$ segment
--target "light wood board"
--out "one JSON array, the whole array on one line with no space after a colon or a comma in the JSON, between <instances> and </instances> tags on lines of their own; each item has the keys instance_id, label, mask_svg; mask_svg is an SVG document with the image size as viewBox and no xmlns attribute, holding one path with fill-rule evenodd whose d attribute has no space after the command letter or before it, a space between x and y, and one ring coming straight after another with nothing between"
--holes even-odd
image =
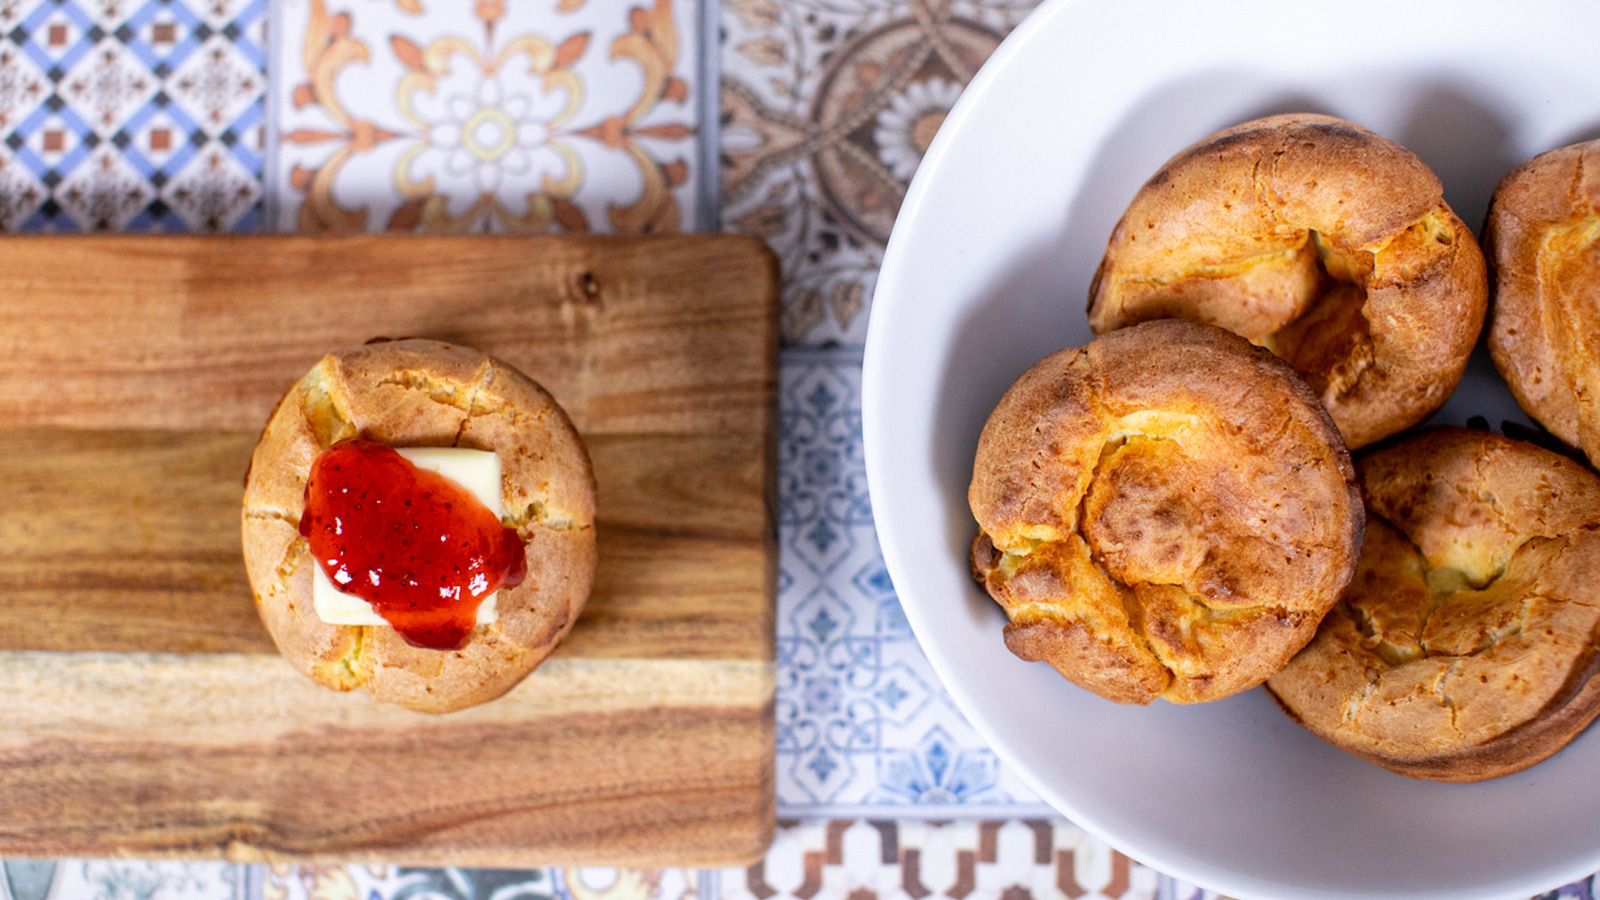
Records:
<instances>
[{"instance_id":1,"label":"light wood board","mask_svg":"<svg viewBox=\"0 0 1600 900\"><path fill-rule=\"evenodd\" d=\"M715 236L644 238L316 238L266 237L6 238L0 241L0 854L380 861L487 866L558 864L732 866L759 858L773 830L775 515L776 268L771 255L754 241ZM258 620L240 555L239 508L248 456L277 399L326 352L377 337L425 336L476 346L528 373L558 397L586 439L599 481L597 585L580 621L552 659L504 698L462 712L430 717L321 688L288 668Z\"/></svg>"}]
</instances>

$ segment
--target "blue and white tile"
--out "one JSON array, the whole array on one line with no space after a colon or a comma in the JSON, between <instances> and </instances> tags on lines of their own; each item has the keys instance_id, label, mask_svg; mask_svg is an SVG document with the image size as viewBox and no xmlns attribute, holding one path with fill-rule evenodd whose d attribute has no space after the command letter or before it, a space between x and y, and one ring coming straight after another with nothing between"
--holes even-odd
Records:
<instances>
[{"instance_id":1,"label":"blue and white tile","mask_svg":"<svg viewBox=\"0 0 1600 900\"><path fill-rule=\"evenodd\" d=\"M870 815L949 816L1049 814L1047 808L995 756L960 715L915 640L886 571L875 535L862 458L859 350L795 350L783 353L780 377L780 590L778 608L778 797L781 815L832 816Z\"/></svg>"},{"instance_id":2,"label":"blue and white tile","mask_svg":"<svg viewBox=\"0 0 1600 900\"><path fill-rule=\"evenodd\" d=\"M251 231L262 226L265 127L267 0L0 0L0 231Z\"/></svg>"}]
</instances>

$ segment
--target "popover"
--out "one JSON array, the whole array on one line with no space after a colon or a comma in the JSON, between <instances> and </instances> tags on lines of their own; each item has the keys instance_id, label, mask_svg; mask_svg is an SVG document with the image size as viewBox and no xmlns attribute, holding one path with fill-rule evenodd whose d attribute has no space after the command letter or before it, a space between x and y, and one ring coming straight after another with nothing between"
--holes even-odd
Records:
<instances>
[{"instance_id":1,"label":"popover","mask_svg":"<svg viewBox=\"0 0 1600 900\"><path fill-rule=\"evenodd\" d=\"M1479 431L1442 427L1365 454L1356 462L1370 517L1356 577L1311 644L1268 682L1269 690L1285 711L1314 734L1347 751L1405 776L1443 781L1477 781L1519 771L1553 754L1585 728L1600 710L1596 632L1600 624L1600 477L1576 462L1533 444Z\"/></svg>"},{"instance_id":2,"label":"popover","mask_svg":"<svg viewBox=\"0 0 1600 900\"><path fill-rule=\"evenodd\" d=\"M572 628L590 592L596 568L594 476L583 442L557 401L524 374L476 350L428 339L375 342L327 355L288 391L269 421L254 452L246 482L242 518L245 561L260 615L284 657L300 672L337 691L363 687L377 699L428 712L446 712L498 697L530 673ZM520 540L526 574L519 583L498 590L496 621L474 626L461 648L445 650L413 645L391 626L328 624L312 603L315 560L303 532L308 480L319 457L352 438L395 447L459 447L490 451L499 457L502 522Z\"/></svg>"},{"instance_id":3,"label":"popover","mask_svg":"<svg viewBox=\"0 0 1600 900\"><path fill-rule=\"evenodd\" d=\"M1098 334L1150 319L1179 317L1221 326L1275 352L1306 380L1353 450L1410 427L1441 406L1459 382L1486 315L1487 287L1483 255L1471 232L1444 201L1440 180L1416 156L1398 144L1358 125L1326 115L1288 114L1254 120L1217 132L1173 157L1138 192L1112 233L1090 290L1089 323Z\"/></svg>"},{"instance_id":4,"label":"popover","mask_svg":"<svg viewBox=\"0 0 1600 900\"><path fill-rule=\"evenodd\" d=\"M1600 461L1600 140L1560 148L1540 155L1506 175L1493 195L1484 238L1494 279L1494 297L1489 326L1489 346L1495 365L1522 408L1560 440L1583 451L1592 462Z\"/></svg>"},{"instance_id":5,"label":"popover","mask_svg":"<svg viewBox=\"0 0 1600 900\"><path fill-rule=\"evenodd\" d=\"M1302 381L1280 359L1219 328L1178 319L1132 325L1043 359L1012 384L986 422L977 449L968 499L980 531L971 548L972 574L1007 613L1004 641L1021 659L1047 662L1072 682L1118 703L1147 704L1160 697L1182 704L1218 699L1260 684L1306 644L1352 574L1364 519L1349 456L1331 420Z\"/></svg>"}]
</instances>

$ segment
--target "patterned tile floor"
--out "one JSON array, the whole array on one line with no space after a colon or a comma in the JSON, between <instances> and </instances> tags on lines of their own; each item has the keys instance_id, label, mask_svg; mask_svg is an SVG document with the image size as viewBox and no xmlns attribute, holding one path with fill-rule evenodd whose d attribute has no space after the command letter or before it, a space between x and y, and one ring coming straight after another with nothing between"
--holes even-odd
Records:
<instances>
[{"instance_id":1,"label":"patterned tile floor","mask_svg":"<svg viewBox=\"0 0 1600 900\"><path fill-rule=\"evenodd\" d=\"M28 231L170 231L254 229L262 227L263 159L266 148L266 0L63 0L59 2L0 2L0 229Z\"/></svg>"},{"instance_id":2,"label":"patterned tile floor","mask_svg":"<svg viewBox=\"0 0 1600 900\"><path fill-rule=\"evenodd\" d=\"M279 135L275 191L280 199L273 227L304 232L420 230L433 233L588 231L645 232L693 228L706 168L699 159L701 113L698 96L702 22L695 0L660 0L639 8L604 0L465 4L457 0L283 0L277 23L283 34L273 58Z\"/></svg>"},{"instance_id":3,"label":"patterned tile floor","mask_svg":"<svg viewBox=\"0 0 1600 900\"><path fill-rule=\"evenodd\" d=\"M269 0L0 0L0 231L641 232L720 228L763 238L781 256L783 281L781 397L778 785L781 824L767 859L748 870L488 870L9 860L0 867L0 900L585 900L942 897L965 900L1049 897L1199 899L1215 896L1141 866L1047 811L976 736L952 706L911 636L878 552L861 464L859 361L877 265L909 178L963 84L1037 0ZM1591 899L1592 878L1547 896Z\"/></svg>"},{"instance_id":4,"label":"patterned tile floor","mask_svg":"<svg viewBox=\"0 0 1600 900\"><path fill-rule=\"evenodd\" d=\"M877 545L862 461L859 405L860 349L793 347L784 352L780 377L780 550L778 746L778 793L783 813L813 816L900 815L1049 815L1049 811L1003 767L956 711L917 645L893 591Z\"/></svg>"},{"instance_id":5,"label":"patterned tile floor","mask_svg":"<svg viewBox=\"0 0 1600 900\"><path fill-rule=\"evenodd\" d=\"M784 274L784 336L791 342L810 345L833 342L857 346L864 341L871 293L887 236L911 176L955 97L1004 36L1038 0L724 0L722 94L723 227L762 238L781 256Z\"/></svg>"}]
</instances>

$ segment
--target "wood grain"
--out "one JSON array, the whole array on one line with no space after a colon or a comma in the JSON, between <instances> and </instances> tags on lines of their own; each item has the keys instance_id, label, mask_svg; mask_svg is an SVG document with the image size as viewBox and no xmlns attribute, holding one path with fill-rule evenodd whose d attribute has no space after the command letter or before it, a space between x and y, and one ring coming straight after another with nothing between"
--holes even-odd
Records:
<instances>
[{"instance_id":1,"label":"wood grain","mask_svg":"<svg viewBox=\"0 0 1600 900\"><path fill-rule=\"evenodd\" d=\"M771 763L761 719L748 714L771 697L770 669L760 662L614 659L552 660L502 700L440 718L349 701L302 678L277 656L87 654L14 654L0 670L0 712L12 730L38 735L25 758L7 759L7 805L35 810L34 820L0 819L0 843L71 855L218 855L237 860L275 858L392 860L398 843L410 862L491 865L527 860L530 845L543 857L582 860L604 845L608 863L710 865L759 854L766 833L748 826L750 794L740 780ZM107 818L93 822L74 815L78 799L63 789L90 773L138 768L143 778L109 780L94 801ZM373 760L402 767L387 789L403 797L373 796ZM81 720L70 739L54 736L64 704ZM157 705L168 710L155 734L146 718ZM628 765L596 747L625 744ZM727 830L742 833L744 845L729 847ZM137 685L138 702L125 695Z\"/></svg>"},{"instance_id":2,"label":"wood grain","mask_svg":"<svg viewBox=\"0 0 1600 900\"><path fill-rule=\"evenodd\" d=\"M550 238L24 238L0 240L0 538L0 819L0 854L339 859L490 865L563 863L733 865L758 857L772 830L775 373L775 270L769 253L750 241L707 236L652 239ZM580 622L554 658L502 700L435 718L320 689L286 666L257 618L240 557L239 509L244 471L260 428L278 399L325 351L378 336L429 336L477 346L531 374L564 403L588 443L600 487L597 586Z\"/></svg>"}]
</instances>

